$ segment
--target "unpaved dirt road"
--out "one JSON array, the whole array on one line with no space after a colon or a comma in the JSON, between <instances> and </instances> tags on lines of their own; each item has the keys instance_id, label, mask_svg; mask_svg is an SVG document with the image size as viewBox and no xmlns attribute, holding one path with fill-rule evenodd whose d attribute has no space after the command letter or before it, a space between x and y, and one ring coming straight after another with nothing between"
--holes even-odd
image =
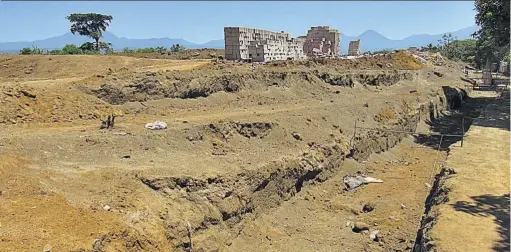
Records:
<instances>
[{"instance_id":1,"label":"unpaved dirt road","mask_svg":"<svg viewBox=\"0 0 511 252\"><path fill-rule=\"evenodd\" d=\"M447 179L444 186L450 189L448 193L449 202L437 206L438 217L431 232L437 251L510 251L509 234L510 230L509 205L510 181L509 183L510 162L509 93L502 99L496 99L497 94L490 91L476 91L471 95L482 104L480 116L473 123L465 138L463 148L452 148L447 163L448 167L454 169L455 175Z\"/></svg>"}]
</instances>

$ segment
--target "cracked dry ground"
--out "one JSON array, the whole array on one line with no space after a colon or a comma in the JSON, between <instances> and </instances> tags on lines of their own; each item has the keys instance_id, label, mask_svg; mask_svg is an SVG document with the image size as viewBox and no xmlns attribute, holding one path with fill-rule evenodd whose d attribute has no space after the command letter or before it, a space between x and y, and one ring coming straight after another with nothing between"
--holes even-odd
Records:
<instances>
[{"instance_id":1,"label":"cracked dry ground","mask_svg":"<svg viewBox=\"0 0 511 252\"><path fill-rule=\"evenodd\" d=\"M460 86L460 66L440 67L381 69L382 63L366 61L342 63L300 63L259 66L253 71L251 66L228 63L208 63L204 61L163 61L108 57L94 58L103 67L86 72L73 64L51 65L55 62L89 62L90 57L51 57L28 62L14 58L1 61L11 69L2 77L0 149L0 251L185 251L191 249L186 223L190 223L194 251L411 251L423 210L424 201L430 191L434 159L443 160L445 156L418 139L401 135L359 130L354 136L354 122L360 127L377 127L402 130L430 130L424 122L446 113L459 91L445 86ZM343 177L357 172L382 179L384 183L367 185L350 192L344 190ZM118 114L114 130L99 130L99 118L113 111ZM156 120L166 121L169 126L167 130L149 131L143 125ZM366 225L369 230L358 233L352 231L349 222ZM378 241L371 240L368 233L378 229ZM45 69L53 69L60 74L53 80ZM29 64L32 71L26 75L23 64ZM375 209L369 211L362 211L366 203Z\"/></svg>"}]
</instances>

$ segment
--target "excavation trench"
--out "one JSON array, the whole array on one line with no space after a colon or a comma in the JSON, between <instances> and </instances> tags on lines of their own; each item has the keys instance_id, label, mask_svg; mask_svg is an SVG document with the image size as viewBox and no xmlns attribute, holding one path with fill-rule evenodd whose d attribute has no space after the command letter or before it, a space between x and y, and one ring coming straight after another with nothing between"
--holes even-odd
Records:
<instances>
[{"instance_id":1,"label":"excavation trench","mask_svg":"<svg viewBox=\"0 0 511 252\"><path fill-rule=\"evenodd\" d=\"M245 223L254 219L262 214L273 210L286 201L290 200L305 187L317 185L329 179L339 172L342 162L347 158L352 158L356 160L366 160L370 154L384 152L397 145L405 137L406 133L393 133L382 131L358 132L354 137L351 151L344 151L336 145L314 145L309 152L305 153L299 158L273 162L259 169L236 174L202 179L187 177L160 177L152 178L146 177L140 178L141 182L157 192L168 200L167 204L172 206L174 199L181 198L184 206L188 206L193 212L200 213L190 220L194 235L197 239L204 240L211 236L211 232L218 232L222 230L229 230L229 235L219 238L216 242L208 243L208 250L220 249L225 240L230 240L241 232ZM465 99L465 93L455 89L444 89L444 95L430 101L433 106L422 105L414 112L403 116L391 129L407 132L414 132L420 120L430 121L435 120L442 120L440 112L446 109L456 109ZM182 220L167 218L164 221L167 231L167 239L177 250L188 250L189 246L188 233L183 227ZM426 201L426 209L437 196L441 182L439 181ZM423 138L418 137L415 141L425 144L429 143ZM421 236L417 235L417 240L423 240ZM217 244L215 249L211 244Z\"/></svg>"},{"instance_id":2,"label":"excavation trench","mask_svg":"<svg viewBox=\"0 0 511 252\"><path fill-rule=\"evenodd\" d=\"M438 174L436 174L432 187L429 194L424 203L424 211L416 237L414 246L412 250L414 252L434 251L434 243L432 239L429 235L429 231L434 227L437 216L433 208L448 201L449 188L445 186L445 181L451 177L456 173L453 169L446 167L442 167ZM475 101L470 98L464 90L457 90L444 87L444 91L446 94L448 108L456 111L452 115L439 118L439 121L432 125L432 129L436 128L438 133L445 134L461 135L469 129L473 121L471 118L475 118L479 116L479 108ZM424 144L429 145L436 141L436 145L439 147L439 151L448 151L450 145L461 140L461 137L451 137L445 141L440 142L438 137L428 140L424 138L420 139ZM467 116L467 120L462 120L466 123L461 127L455 125Z\"/></svg>"}]
</instances>

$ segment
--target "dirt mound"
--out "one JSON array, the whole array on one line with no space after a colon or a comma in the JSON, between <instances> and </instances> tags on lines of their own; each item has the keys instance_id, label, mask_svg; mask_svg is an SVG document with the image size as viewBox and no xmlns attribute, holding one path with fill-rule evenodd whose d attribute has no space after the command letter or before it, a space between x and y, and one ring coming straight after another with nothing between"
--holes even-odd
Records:
<instances>
[{"instance_id":1,"label":"dirt mound","mask_svg":"<svg viewBox=\"0 0 511 252\"><path fill-rule=\"evenodd\" d=\"M222 92L233 93L243 90L265 91L272 87L280 87L284 88L295 87L307 88L314 84L318 87L326 84L351 87L355 85L386 86L393 85L402 80L413 80L418 74L408 70L380 70L352 71L347 73L338 69L320 65L313 67L303 68L303 65L277 67L271 64L260 66L254 69L249 64L224 63L220 64L211 64L195 70L187 71L170 71L154 73L118 74L107 75L100 88L90 90L99 98L113 104L122 104L126 102L145 101L166 98L179 98L186 99L191 98L206 97L214 93Z\"/></svg>"},{"instance_id":2,"label":"dirt mound","mask_svg":"<svg viewBox=\"0 0 511 252\"><path fill-rule=\"evenodd\" d=\"M0 55L0 78L19 79L43 79L77 77L86 77L91 75L95 75L107 73L111 69L118 69L124 67L136 68L146 66L163 65L169 63L165 61L159 61L139 59L131 57L117 56L81 55L18 55L14 56L10 55Z\"/></svg>"},{"instance_id":3,"label":"dirt mound","mask_svg":"<svg viewBox=\"0 0 511 252\"><path fill-rule=\"evenodd\" d=\"M364 85L377 86L388 86L393 85L402 80L413 80L417 73L405 72L394 71L390 72L374 73L375 72L367 73L362 73L342 74L338 75L326 73L316 75L320 78L325 81L325 82L335 86L346 86L353 87L356 83Z\"/></svg>"},{"instance_id":4,"label":"dirt mound","mask_svg":"<svg viewBox=\"0 0 511 252\"><path fill-rule=\"evenodd\" d=\"M415 70L422 69L424 66L414 56L402 51L396 53L368 56L352 59L336 59L316 58L300 61L277 61L269 63L269 65L277 67L303 66L310 67L327 66L332 69L338 70L371 70L384 69L407 70Z\"/></svg>"},{"instance_id":5,"label":"dirt mound","mask_svg":"<svg viewBox=\"0 0 511 252\"><path fill-rule=\"evenodd\" d=\"M173 52L151 53L142 53L126 54L126 56L141 58L150 59L166 59L179 60L202 59L215 59L224 57L224 49L211 49L205 48L203 49L189 49L179 52Z\"/></svg>"},{"instance_id":6,"label":"dirt mound","mask_svg":"<svg viewBox=\"0 0 511 252\"><path fill-rule=\"evenodd\" d=\"M209 124L209 129L222 140L226 141L236 133L243 136L247 138L264 138L276 124L272 123L258 122L249 123L245 122L235 122L231 121L229 122L222 122L215 124Z\"/></svg>"},{"instance_id":7,"label":"dirt mound","mask_svg":"<svg viewBox=\"0 0 511 252\"><path fill-rule=\"evenodd\" d=\"M63 122L71 122L77 120L88 120L102 118L103 116L114 112L110 105L93 97L80 92L72 88L64 88L58 93L51 88L39 88L26 85L6 87L0 94L0 123L11 124L34 122L46 123Z\"/></svg>"}]
</instances>

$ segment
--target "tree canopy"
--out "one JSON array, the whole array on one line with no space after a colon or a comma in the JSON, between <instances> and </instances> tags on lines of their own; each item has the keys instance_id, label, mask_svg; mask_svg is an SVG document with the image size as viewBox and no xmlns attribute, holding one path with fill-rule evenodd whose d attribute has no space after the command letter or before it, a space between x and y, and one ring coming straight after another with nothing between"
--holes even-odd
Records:
<instances>
[{"instance_id":1,"label":"tree canopy","mask_svg":"<svg viewBox=\"0 0 511 252\"><path fill-rule=\"evenodd\" d=\"M86 14L78 13L74 13L66 17L71 23L70 31L74 34L78 33L80 35L89 37L95 40L96 44L96 50L100 50L100 45L99 41L103 34L103 33L109 25L113 19L113 17L109 15L105 15L96 13L84 13Z\"/></svg>"},{"instance_id":2,"label":"tree canopy","mask_svg":"<svg viewBox=\"0 0 511 252\"><path fill-rule=\"evenodd\" d=\"M473 33L474 37L478 39L477 44L476 61L479 66L483 65L487 60L492 61L502 60L505 55L509 54L510 36L510 7L509 0L476 0L475 3L476 17L475 15L476 23L480 28L477 32Z\"/></svg>"},{"instance_id":3,"label":"tree canopy","mask_svg":"<svg viewBox=\"0 0 511 252\"><path fill-rule=\"evenodd\" d=\"M171 46L170 51L173 52L178 52L186 50L184 49L186 48L182 45L178 44L175 44Z\"/></svg>"}]
</instances>

